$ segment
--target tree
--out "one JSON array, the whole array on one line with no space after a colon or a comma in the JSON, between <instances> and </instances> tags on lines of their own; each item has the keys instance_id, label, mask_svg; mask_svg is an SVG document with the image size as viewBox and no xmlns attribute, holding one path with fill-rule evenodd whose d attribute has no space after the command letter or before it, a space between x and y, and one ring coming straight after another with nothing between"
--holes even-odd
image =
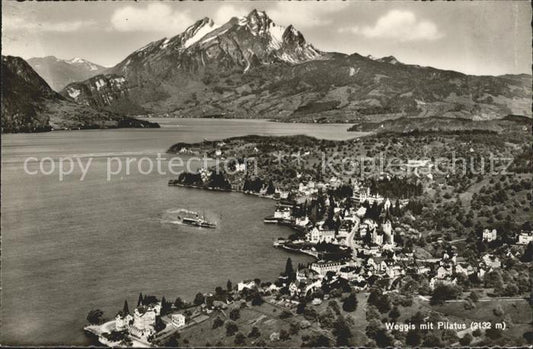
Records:
<instances>
[{"instance_id":1,"label":"tree","mask_svg":"<svg viewBox=\"0 0 533 349\"><path fill-rule=\"evenodd\" d=\"M283 310L280 315L279 314L280 319L285 319L289 318L293 316L292 312L291 312L288 310Z\"/></svg>"},{"instance_id":2,"label":"tree","mask_svg":"<svg viewBox=\"0 0 533 349\"><path fill-rule=\"evenodd\" d=\"M390 333L389 333L386 329L382 328L378 330L374 339L376 342L377 346L382 348L392 346L394 339Z\"/></svg>"},{"instance_id":3,"label":"tree","mask_svg":"<svg viewBox=\"0 0 533 349\"><path fill-rule=\"evenodd\" d=\"M226 287L228 292L231 292L233 288L233 286L231 280L228 280L227 283Z\"/></svg>"},{"instance_id":4,"label":"tree","mask_svg":"<svg viewBox=\"0 0 533 349\"><path fill-rule=\"evenodd\" d=\"M304 313L303 313L305 318L308 320L316 321L318 314L316 310L312 308L305 308Z\"/></svg>"},{"instance_id":5,"label":"tree","mask_svg":"<svg viewBox=\"0 0 533 349\"><path fill-rule=\"evenodd\" d=\"M379 310L379 312L383 314L389 312L391 308L390 299L388 295L382 293L382 291L378 289L373 289L370 293L368 300L368 304L373 305Z\"/></svg>"},{"instance_id":6,"label":"tree","mask_svg":"<svg viewBox=\"0 0 533 349\"><path fill-rule=\"evenodd\" d=\"M235 344L240 345L244 344L246 337L240 332L238 332L235 337L234 342Z\"/></svg>"},{"instance_id":7,"label":"tree","mask_svg":"<svg viewBox=\"0 0 533 349\"><path fill-rule=\"evenodd\" d=\"M143 304L143 297L142 293L140 293L138 298L137 307L138 307Z\"/></svg>"},{"instance_id":8,"label":"tree","mask_svg":"<svg viewBox=\"0 0 533 349\"><path fill-rule=\"evenodd\" d=\"M366 316L366 320L369 321L373 320L374 319L380 319L380 314L378 310L375 306L371 305L369 305L368 307L367 305Z\"/></svg>"},{"instance_id":9,"label":"tree","mask_svg":"<svg viewBox=\"0 0 533 349\"><path fill-rule=\"evenodd\" d=\"M261 334L258 328L259 327L253 326L250 333L249 333L248 337L251 338L257 338L261 336Z\"/></svg>"},{"instance_id":10,"label":"tree","mask_svg":"<svg viewBox=\"0 0 533 349\"><path fill-rule=\"evenodd\" d=\"M212 329L215 329L222 326L224 323L224 322L221 318L217 316L214 320L213 322Z\"/></svg>"},{"instance_id":11,"label":"tree","mask_svg":"<svg viewBox=\"0 0 533 349\"><path fill-rule=\"evenodd\" d=\"M333 328L334 326L335 320L336 320L334 311L330 308L327 308L325 312L321 313L319 316L319 322L323 328Z\"/></svg>"},{"instance_id":12,"label":"tree","mask_svg":"<svg viewBox=\"0 0 533 349\"><path fill-rule=\"evenodd\" d=\"M339 346L349 346L350 344L350 340L352 336L351 330L345 320L342 316L339 316L335 322L334 324L334 328L332 332L336 337L336 345Z\"/></svg>"},{"instance_id":13,"label":"tree","mask_svg":"<svg viewBox=\"0 0 533 349\"><path fill-rule=\"evenodd\" d=\"M330 342L329 338L322 334L320 334L309 339L309 341L302 344L302 347L328 347L330 346Z\"/></svg>"},{"instance_id":14,"label":"tree","mask_svg":"<svg viewBox=\"0 0 533 349\"><path fill-rule=\"evenodd\" d=\"M429 333L425 338L423 342L422 346L427 347L441 347L444 345L443 344L439 336L438 336L434 333Z\"/></svg>"},{"instance_id":15,"label":"tree","mask_svg":"<svg viewBox=\"0 0 533 349\"><path fill-rule=\"evenodd\" d=\"M165 348L166 347L176 348L180 346L179 345L178 338L179 340L180 336L179 332L175 332L175 334L171 336L165 344Z\"/></svg>"},{"instance_id":16,"label":"tree","mask_svg":"<svg viewBox=\"0 0 533 349\"><path fill-rule=\"evenodd\" d=\"M366 326L365 332L368 338L372 339L376 339L375 338L379 331L382 327L382 322L377 319L373 319L369 321L367 327Z\"/></svg>"},{"instance_id":17,"label":"tree","mask_svg":"<svg viewBox=\"0 0 533 349\"><path fill-rule=\"evenodd\" d=\"M163 295L161 302L161 310L160 312L162 316L167 314L169 313L171 309L172 303L168 302L164 296Z\"/></svg>"},{"instance_id":18,"label":"tree","mask_svg":"<svg viewBox=\"0 0 533 349\"><path fill-rule=\"evenodd\" d=\"M494 315L500 317L504 315L504 311L501 305L499 303L493 310Z\"/></svg>"},{"instance_id":19,"label":"tree","mask_svg":"<svg viewBox=\"0 0 533 349\"><path fill-rule=\"evenodd\" d=\"M290 334L294 335L298 334L300 327L298 323L291 322L289 326L289 330Z\"/></svg>"},{"instance_id":20,"label":"tree","mask_svg":"<svg viewBox=\"0 0 533 349\"><path fill-rule=\"evenodd\" d=\"M206 297L205 298L205 303L207 307L211 309L212 308L214 307L214 303L215 297L211 295Z\"/></svg>"},{"instance_id":21,"label":"tree","mask_svg":"<svg viewBox=\"0 0 533 349\"><path fill-rule=\"evenodd\" d=\"M397 306L394 306L392 310L390 311L389 316L394 321L400 317L400 312Z\"/></svg>"},{"instance_id":22,"label":"tree","mask_svg":"<svg viewBox=\"0 0 533 349\"><path fill-rule=\"evenodd\" d=\"M230 319L235 321L239 319L240 317L240 310L237 308L233 308L235 309L232 309L229 315L229 317Z\"/></svg>"},{"instance_id":23,"label":"tree","mask_svg":"<svg viewBox=\"0 0 533 349\"><path fill-rule=\"evenodd\" d=\"M517 285L513 284L510 283L509 285L508 283L504 289L504 296L513 296L519 294L519 289Z\"/></svg>"},{"instance_id":24,"label":"tree","mask_svg":"<svg viewBox=\"0 0 533 349\"><path fill-rule=\"evenodd\" d=\"M340 308L336 300L330 300L328 304L329 309L330 307L338 316L340 313Z\"/></svg>"},{"instance_id":25,"label":"tree","mask_svg":"<svg viewBox=\"0 0 533 349\"><path fill-rule=\"evenodd\" d=\"M103 322L103 311L99 309L90 310L87 316L87 320L91 325L100 324Z\"/></svg>"},{"instance_id":26,"label":"tree","mask_svg":"<svg viewBox=\"0 0 533 349\"><path fill-rule=\"evenodd\" d=\"M525 250L523 256L522 254L521 261L524 262L532 262L533 260L533 242L529 242Z\"/></svg>"},{"instance_id":27,"label":"tree","mask_svg":"<svg viewBox=\"0 0 533 349\"><path fill-rule=\"evenodd\" d=\"M487 273L486 273L484 277L485 287L490 288L503 288L504 283L502 277L500 273L496 271L491 271Z\"/></svg>"},{"instance_id":28,"label":"tree","mask_svg":"<svg viewBox=\"0 0 533 349\"><path fill-rule=\"evenodd\" d=\"M290 282L291 281L295 280L295 273L292 262L291 258L289 257L286 262L285 273L285 274L288 278Z\"/></svg>"},{"instance_id":29,"label":"tree","mask_svg":"<svg viewBox=\"0 0 533 349\"><path fill-rule=\"evenodd\" d=\"M445 329L442 333L441 338L443 341L449 344L457 342L459 339L459 338L455 330Z\"/></svg>"},{"instance_id":30,"label":"tree","mask_svg":"<svg viewBox=\"0 0 533 349\"><path fill-rule=\"evenodd\" d=\"M478 302L479 298L479 295L476 293L478 292L472 291L469 296L469 297L474 303Z\"/></svg>"},{"instance_id":31,"label":"tree","mask_svg":"<svg viewBox=\"0 0 533 349\"><path fill-rule=\"evenodd\" d=\"M358 302L357 299L356 294L352 292L344 301L342 307L343 310L347 312L352 312L356 310Z\"/></svg>"},{"instance_id":32,"label":"tree","mask_svg":"<svg viewBox=\"0 0 533 349\"><path fill-rule=\"evenodd\" d=\"M280 340L285 341L290 339L290 335L288 331L284 329L281 329L279 335Z\"/></svg>"},{"instance_id":33,"label":"tree","mask_svg":"<svg viewBox=\"0 0 533 349\"><path fill-rule=\"evenodd\" d=\"M256 292L253 296L251 303L252 306L258 306L264 303L262 296L258 293L260 292Z\"/></svg>"},{"instance_id":34,"label":"tree","mask_svg":"<svg viewBox=\"0 0 533 349\"><path fill-rule=\"evenodd\" d=\"M122 312L124 316L125 315L131 313L129 312L129 308L127 300L125 300Z\"/></svg>"},{"instance_id":35,"label":"tree","mask_svg":"<svg viewBox=\"0 0 533 349\"><path fill-rule=\"evenodd\" d=\"M523 338L525 339L528 344L532 344L533 342L533 331L528 331L523 334Z\"/></svg>"},{"instance_id":36,"label":"tree","mask_svg":"<svg viewBox=\"0 0 533 349\"><path fill-rule=\"evenodd\" d=\"M500 338L502 335L501 330L499 330L494 328L490 328L485 331L485 333L486 337L493 340Z\"/></svg>"},{"instance_id":37,"label":"tree","mask_svg":"<svg viewBox=\"0 0 533 349\"><path fill-rule=\"evenodd\" d=\"M184 306L185 305L183 300L179 297L177 297L174 303L175 308L178 309L178 310L183 308Z\"/></svg>"},{"instance_id":38,"label":"tree","mask_svg":"<svg viewBox=\"0 0 533 349\"><path fill-rule=\"evenodd\" d=\"M304 312L306 308L306 303L302 301L300 301L297 306L296 312L297 314L301 314L304 313Z\"/></svg>"},{"instance_id":39,"label":"tree","mask_svg":"<svg viewBox=\"0 0 533 349\"><path fill-rule=\"evenodd\" d=\"M156 332L159 332L165 329L166 327L166 325L162 320L160 316L158 316L156 317L156 321L154 327L154 328Z\"/></svg>"},{"instance_id":40,"label":"tree","mask_svg":"<svg viewBox=\"0 0 533 349\"><path fill-rule=\"evenodd\" d=\"M459 343L463 346L469 346L473 338L469 333L466 333L459 341Z\"/></svg>"},{"instance_id":41,"label":"tree","mask_svg":"<svg viewBox=\"0 0 533 349\"><path fill-rule=\"evenodd\" d=\"M406 339L406 344L411 347L415 347L419 346L422 340L422 337L419 331L417 330L410 330L407 332Z\"/></svg>"},{"instance_id":42,"label":"tree","mask_svg":"<svg viewBox=\"0 0 533 349\"><path fill-rule=\"evenodd\" d=\"M226 336L232 336L238 331L238 327L236 323L232 321L227 321L225 326L226 328Z\"/></svg>"},{"instance_id":43,"label":"tree","mask_svg":"<svg viewBox=\"0 0 533 349\"><path fill-rule=\"evenodd\" d=\"M431 305L443 304L445 300L456 299L460 295L461 291L455 286L438 283L434 289L430 301Z\"/></svg>"},{"instance_id":44,"label":"tree","mask_svg":"<svg viewBox=\"0 0 533 349\"><path fill-rule=\"evenodd\" d=\"M198 306L199 305L203 304L205 300L205 298L203 294L199 292L200 293L197 293L194 299L194 304Z\"/></svg>"}]
</instances>

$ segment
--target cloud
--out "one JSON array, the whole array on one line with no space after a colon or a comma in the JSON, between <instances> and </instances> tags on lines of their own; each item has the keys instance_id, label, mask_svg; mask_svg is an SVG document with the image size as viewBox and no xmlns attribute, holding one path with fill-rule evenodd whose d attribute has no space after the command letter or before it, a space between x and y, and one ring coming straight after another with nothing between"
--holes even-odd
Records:
<instances>
[{"instance_id":1,"label":"cloud","mask_svg":"<svg viewBox=\"0 0 533 349\"><path fill-rule=\"evenodd\" d=\"M337 29L337 32L342 33L353 33L357 34L360 33L360 27L358 26L354 26L350 27L342 27Z\"/></svg>"},{"instance_id":2,"label":"cloud","mask_svg":"<svg viewBox=\"0 0 533 349\"><path fill-rule=\"evenodd\" d=\"M213 21L216 23L221 25L227 22L233 17L246 15L248 13L244 13L242 9L237 9L235 6L231 5L224 4L216 11L213 17Z\"/></svg>"},{"instance_id":3,"label":"cloud","mask_svg":"<svg viewBox=\"0 0 533 349\"><path fill-rule=\"evenodd\" d=\"M179 33L192 23L193 21L188 12L184 11L173 11L170 6L162 3L152 3L143 8L128 6L115 10L111 17L111 23L114 29L124 32L156 32Z\"/></svg>"},{"instance_id":4,"label":"cloud","mask_svg":"<svg viewBox=\"0 0 533 349\"><path fill-rule=\"evenodd\" d=\"M412 41L430 41L442 38L444 34L440 32L436 25L432 22L425 20L419 20L413 12L402 10L392 10L378 19L374 26L344 28L342 30L360 34L368 38L374 38L395 39L403 42Z\"/></svg>"},{"instance_id":5,"label":"cloud","mask_svg":"<svg viewBox=\"0 0 533 349\"><path fill-rule=\"evenodd\" d=\"M26 18L23 18L15 16L7 16L3 18L3 29L7 30L18 31L47 32L70 32L88 28L91 27L95 27L97 21L91 20L85 20L68 21L56 22L38 21Z\"/></svg>"},{"instance_id":6,"label":"cloud","mask_svg":"<svg viewBox=\"0 0 533 349\"><path fill-rule=\"evenodd\" d=\"M298 28L309 28L327 25L333 23L333 19L331 15L338 11L342 11L348 4L336 2L334 3L312 2L303 2L278 2L274 5L256 6L257 10L266 12L269 17L276 23L280 25L287 26L291 24ZM233 17L244 16L248 14L254 6L236 6L232 4L223 4L213 15L214 22L218 24L224 24Z\"/></svg>"},{"instance_id":7,"label":"cloud","mask_svg":"<svg viewBox=\"0 0 533 349\"><path fill-rule=\"evenodd\" d=\"M277 2L275 7L267 11L268 15L277 23L287 26L291 24L298 28L310 28L318 26L324 26L333 23L333 19L331 15L341 11L349 5L343 2L317 2L313 1L291 2L284 2Z\"/></svg>"}]
</instances>

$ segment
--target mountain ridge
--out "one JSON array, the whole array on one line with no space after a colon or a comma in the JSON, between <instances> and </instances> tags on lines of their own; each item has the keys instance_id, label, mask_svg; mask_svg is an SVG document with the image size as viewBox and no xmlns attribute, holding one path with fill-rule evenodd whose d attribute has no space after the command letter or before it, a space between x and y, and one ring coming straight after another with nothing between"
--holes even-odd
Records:
<instances>
[{"instance_id":1,"label":"mountain ridge","mask_svg":"<svg viewBox=\"0 0 533 349\"><path fill-rule=\"evenodd\" d=\"M283 121L348 122L362 119L415 115L421 117L443 116L476 120L499 118L512 114L531 116L531 83L526 76L472 76L457 72L401 63L393 55L376 59L353 54L320 51L306 41L304 35L291 25L287 27L279 26L263 11L252 10L247 16L235 17L220 26L208 18L201 19L176 36L155 41L133 52L115 66L108 69L97 79L93 78L71 84L61 91L62 96L95 108L129 114L152 114L161 116L202 117L215 115L226 117L270 118ZM97 85L114 86L114 79L125 78L118 88L99 89Z\"/></svg>"},{"instance_id":2,"label":"mountain ridge","mask_svg":"<svg viewBox=\"0 0 533 349\"><path fill-rule=\"evenodd\" d=\"M26 60L30 65L50 86L54 91L59 91L65 87L70 83L85 80L93 76L104 72L107 68L79 57L75 57L70 59L61 59L54 56L47 56L43 57L34 57Z\"/></svg>"},{"instance_id":3,"label":"mountain ridge","mask_svg":"<svg viewBox=\"0 0 533 349\"><path fill-rule=\"evenodd\" d=\"M111 112L95 110L87 106L74 103L53 90L41 76L22 58L2 55L1 67L2 75L1 104L1 133L24 132L40 132L61 129L110 128L119 127L157 127L157 124L141 121Z\"/></svg>"}]
</instances>

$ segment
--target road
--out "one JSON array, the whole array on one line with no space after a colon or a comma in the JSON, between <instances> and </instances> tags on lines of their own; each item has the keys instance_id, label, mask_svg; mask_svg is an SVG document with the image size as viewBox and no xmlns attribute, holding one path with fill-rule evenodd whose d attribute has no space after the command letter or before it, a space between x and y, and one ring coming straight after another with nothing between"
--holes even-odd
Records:
<instances>
[{"instance_id":1,"label":"road","mask_svg":"<svg viewBox=\"0 0 533 349\"><path fill-rule=\"evenodd\" d=\"M483 302L502 301L518 301L523 300L527 301L527 298L523 297L495 297L489 298L491 297L487 298L481 298L477 301L479 302ZM467 302L467 300L465 299L453 299L451 300L446 300L445 303L460 303ZM421 300L429 302L430 298L421 295L417 295Z\"/></svg>"},{"instance_id":2,"label":"road","mask_svg":"<svg viewBox=\"0 0 533 349\"><path fill-rule=\"evenodd\" d=\"M355 224L350 233L346 238L346 245L350 248L352 249L352 257L355 259L357 256L357 254L354 243L354 237L356 233L357 233L359 229L360 219L357 217Z\"/></svg>"}]
</instances>

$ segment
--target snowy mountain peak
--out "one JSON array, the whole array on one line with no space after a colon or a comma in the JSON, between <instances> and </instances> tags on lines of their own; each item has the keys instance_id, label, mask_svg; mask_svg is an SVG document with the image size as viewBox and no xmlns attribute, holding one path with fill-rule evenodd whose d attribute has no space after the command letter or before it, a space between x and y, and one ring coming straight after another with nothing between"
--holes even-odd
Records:
<instances>
[{"instance_id":1,"label":"snowy mountain peak","mask_svg":"<svg viewBox=\"0 0 533 349\"><path fill-rule=\"evenodd\" d=\"M197 42L210 32L214 30L218 27L211 18L205 17L186 29L181 35L180 33L181 39L182 47L187 48Z\"/></svg>"},{"instance_id":2,"label":"snowy mountain peak","mask_svg":"<svg viewBox=\"0 0 533 349\"><path fill-rule=\"evenodd\" d=\"M283 34L283 40L285 43L299 45L304 45L306 42L304 36L299 31L295 29L293 25L289 25L285 30Z\"/></svg>"},{"instance_id":3,"label":"snowy mountain peak","mask_svg":"<svg viewBox=\"0 0 533 349\"><path fill-rule=\"evenodd\" d=\"M78 57L75 57L69 60L66 60L67 63L78 64L87 63L87 61L83 59Z\"/></svg>"},{"instance_id":4,"label":"snowy mountain peak","mask_svg":"<svg viewBox=\"0 0 533 349\"><path fill-rule=\"evenodd\" d=\"M249 13L245 18L247 22L247 25L253 35L263 35L268 32L269 32L271 27L275 26L274 22L272 21L264 11L258 11L255 9Z\"/></svg>"},{"instance_id":5,"label":"snowy mountain peak","mask_svg":"<svg viewBox=\"0 0 533 349\"><path fill-rule=\"evenodd\" d=\"M283 61L288 63L295 64L318 59L326 59L325 55L306 42L304 36L292 26L285 27L278 25L263 11L254 10L243 17L232 17L228 22L221 25L215 24L213 20L207 17L200 19L179 34L171 38L166 38L153 42L134 52L107 72L128 76L145 66L154 64L164 66L161 71L172 71L176 70L195 71L205 66L222 64L224 68L237 67L244 72L255 66Z\"/></svg>"}]
</instances>

